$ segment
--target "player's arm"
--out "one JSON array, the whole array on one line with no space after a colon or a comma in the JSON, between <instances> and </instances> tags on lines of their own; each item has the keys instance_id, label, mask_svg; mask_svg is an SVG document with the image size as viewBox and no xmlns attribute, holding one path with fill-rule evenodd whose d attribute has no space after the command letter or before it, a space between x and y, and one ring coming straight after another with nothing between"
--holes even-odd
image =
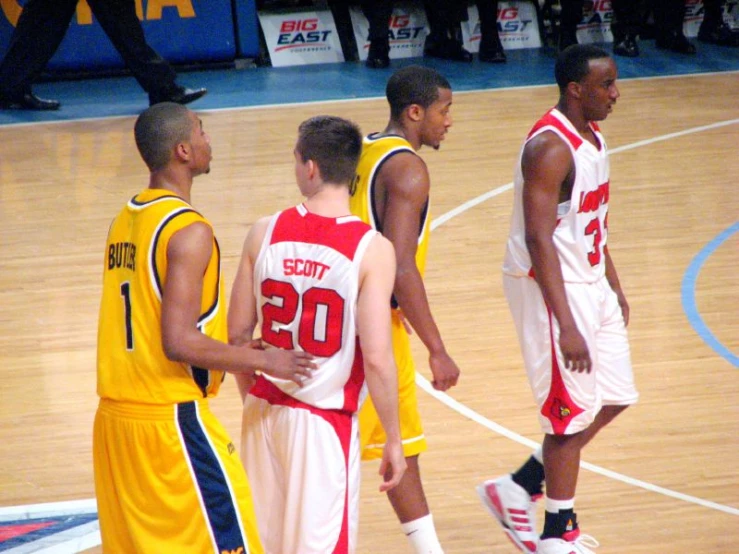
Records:
<instances>
[{"instance_id":1,"label":"player's arm","mask_svg":"<svg viewBox=\"0 0 739 554\"><path fill-rule=\"evenodd\" d=\"M395 249L397 261L397 271L394 289L394 295L405 317L428 350L430 367L434 377L433 384L436 389L445 390L457 384L459 369L447 352L438 328L432 316L424 283L415 261L418 242L420 218L428 197L430 186L428 171L422 159L414 154L403 153L396 155L385 163L378 178L387 194L382 221L383 235L391 241Z\"/></svg>"},{"instance_id":2,"label":"player's arm","mask_svg":"<svg viewBox=\"0 0 739 554\"><path fill-rule=\"evenodd\" d=\"M380 487L380 491L387 491L398 484L406 468L406 463L401 442L399 420L397 368L393 356L391 335L390 300L396 267L392 244L380 235L376 235L372 240L363 258L360 268L360 286L357 304L357 328L364 362L365 376L369 392L376 410L387 436L379 474L386 477Z\"/></svg>"},{"instance_id":3,"label":"player's arm","mask_svg":"<svg viewBox=\"0 0 739 554\"><path fill-rule=\"evenodd\" d=\"M263 218L255 223L249 231L244 243L240 262L232 288L228 313L229 343L238 346L250 344L258 320L256 302L253 289L254 278L253 274L255 261L257 257L269 222L269 218ZM253 375L245 373L235 375L236 381L243 401L254 382Z\"/></svg>"},{"instance_id":4,"label":"player's arm","mask_svg":"<svg viewBox=\"0 0 739 554\"><path fill-rule=\"evenodd\" d=\"M203 288L203 278L213 249L213 235L211 227L198 221L178 231L169 240L167 251L168 264L162 298L162 312L161 329L164 352L169 359L204 368L215 368L235 373L246 373L251 375L258 369L277 371L285 378L300 384L303 377L309 377L314 366L309 355L301 352L279 351L263 351L245 346L239 347L231 346L206 336L196 327L200 313Z\"/></svg>"},{"instance_id":5,"label":"player's arm","mask_svg":"<svg viewBox=\"0 0 739 554\"><path fill-rule=\"evenodd\" d=\"M611 257L607 246L604 247L605 263L605 273L607 281L617 296L619 305L621 309L625 325L628 325L629 321L630 310L629 305L622 290L616 269Z\"/></svg>"},{"instance_id":6,"label":"player's arm","mask_svg":"<svg viewBox=\"0 0 739 554\"><path fill-rule=\"evenodd\" d=\"M535 277L545 301L556 317L560 327L560 347L567 367L575 371L591 371L591 361L587 345L577 327L567 299L562 271L553 237L557 222L557 211L562 185L574 170L574 162L568 146L555 133L545 132L526 143L521 161L524 180L523 191L523 206L526 234L525 240L531 259Z\"/></svg>"}]
</instances>

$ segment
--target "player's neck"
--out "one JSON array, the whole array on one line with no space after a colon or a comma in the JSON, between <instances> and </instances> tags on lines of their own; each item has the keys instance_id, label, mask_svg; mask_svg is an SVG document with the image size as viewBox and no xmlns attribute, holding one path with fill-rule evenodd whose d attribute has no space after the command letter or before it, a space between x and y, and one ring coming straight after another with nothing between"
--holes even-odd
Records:
<instances>
[{"instance_id":1,"label":"player's neck","mask_svg":"<svg viewBox=\"0 0 739 554\"><path fill-rule=\"evenodd\" d=\"M420 149L422 145L420 139L415 136L408 129L398 122L391 120L385 129L380 135L383 136L391 135L395 136L399 136L407 140L416 151Z\"/></svg>"},{"instance_id":2,"label":"player's neck","mask_svg":"<svg viewBox=\"0 0 739 554\"><path fill-rule=\"evenodd\" d=\"M570 109L564 102L559 102L556 107L572 124L581 135L590 135L591 133L590 122L578 111Z\"/></svg>"},{"instance_id":3,"label":"player's neck","mask_svg":"<svg viewBox=\"0 0 739 554\"><path fill-rule=\"evenodd\" d=\"M338 186L330 185L323 185L319 190L305 199L303 203L306 208L311 213L325 217L334 218L350 215L349 198L349 191L347 186L343 185Z\"/></svg>"},{"instance_id":4,"label":"player's neck","mask_svg":"<svg viewBox=\"0 0 739 554\"><path fill-rule=\"evenodd\" d=\"M150 177L149 188L154 189L166 190L172 192L190 204L190 195L192 183L192 179L188 179L178 178L178 176L165 171L153 172Z\"/></svg>"}]
</instances>

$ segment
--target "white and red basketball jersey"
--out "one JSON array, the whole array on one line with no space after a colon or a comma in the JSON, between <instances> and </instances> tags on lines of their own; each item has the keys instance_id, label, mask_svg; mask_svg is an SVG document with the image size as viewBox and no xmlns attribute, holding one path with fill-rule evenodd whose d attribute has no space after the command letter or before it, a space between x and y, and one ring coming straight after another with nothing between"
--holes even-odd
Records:
<instances>
[{"instance_id":1,"label":"white and red basketball jersey","mask_svg":"<svg viewBox=\"0 0 739 554\"><path fill-rule=\"evenodd\" d=\"M317 408L353 412L357 410L364 387L364 368L357 335L356 318L360 263L368 245L376 232L356 216L328 218L311 213L302 205L277 213L270 222L254 267L254 288L262 339L269 344L285 349L303 350L313 355L318 368L301 388L293 382L264 376L287 395Z\"/></svg>"},{"instance_id":2,"label":"white and red basketball jersey","mask_svg":"<svg viewBox=\"0 0 739 554\"><path fill-rule=\"evenodd\" d=\"M554 107L538 121L529 133L524 145L541 133L549 131L556 133L570 148L574 162L575 178L570 200L558 205L558 219L553 238L559 257L564 281L575 283L593 283L605 275L605 258L603 253L607 240L607 219L609 195L609 163L606 143L596 123L589 122L598 143L598 147L583 139L569 120ZM503 273L515 276L533 276L530 256L525 243L525 224L523 212L523 177L521 163L523 147L519 156L514 179L514 203L510 230L503 267Z\"/></svg>"}]
</instances>

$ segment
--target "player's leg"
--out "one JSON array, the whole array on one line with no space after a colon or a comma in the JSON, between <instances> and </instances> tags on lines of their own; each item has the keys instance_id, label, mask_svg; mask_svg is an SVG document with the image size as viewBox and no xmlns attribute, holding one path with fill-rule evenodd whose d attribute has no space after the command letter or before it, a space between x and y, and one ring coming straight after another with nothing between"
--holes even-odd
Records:
<instances>
[{"instance_id":1,"label":"player's leg","mask_svg":"<svg viewBox=\"0 0 739 554\"><path fill-rule=\"evenodd\" d=\"M272 459L269 437L273 423L270 419L271 407L267 401L248 394L244 403L241 436L241 458L252 489L252 495L259 534L266 552L282 552L282 534L271 530L282 529L285 516L285 487L284 477Z\"/></svg>"},{"instance_id":2,"label":"player's leg","mask_svg":"<svg viewBox=\"0 0 739 554\"><path fill-rule=\"evenodd\" d=\"M401 525L415 552L437 554L443 552L439 541L425 494L420 474L418 459L420 453L426 450L427 446L419 413L415 380L415 365L412 358L409 337L399 316L393 312L392 325L392 334L394 355L398 370L401 438L408 467L399 485L387 494ZM385 435L370 399L360 409L359 419L362 447L362 456L364 460L381 458L385 440Z\"/></svg>"}]
</instances>

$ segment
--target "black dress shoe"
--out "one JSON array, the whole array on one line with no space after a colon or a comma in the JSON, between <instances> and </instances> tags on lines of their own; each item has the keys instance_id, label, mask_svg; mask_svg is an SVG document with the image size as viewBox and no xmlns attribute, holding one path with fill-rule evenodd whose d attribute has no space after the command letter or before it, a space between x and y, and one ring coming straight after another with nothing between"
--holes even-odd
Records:
<instances>
[{"instance_id":1,"label":"black dress shoe","mask_svg":"<svg viewBox=\"0 0 739 554\"><path fill-rule=\"evenodd\" d=\"M626 35L623 39L615 43L614 42L613 50L614 54L627 57L637 57L639 54L639 48L635 37L631 35Z\"/></svg>"},{"instance_id":2,"label":"black dress shoe","mask_svg":"<svg viewBox=\"0 0 739 554\"><path fill-rule=\"evenodd\" d=\"M506 63L507 60L505 52L501 49L501 50L489 50L484 51L481 49L478 57L481 62L492 63Z\"/></svg>"},{"instance_id":3,"label":"black dress shoe","mask_svg":"<svg viewBox=\"0 0 739 554\"><path fill-rule=\"evenodd\" d=\"M435 43L427 44L424 50L424 55L436 58L464 62L472 62L473 58L472 54L464 48L461 44L450 41L446 41L441 43Z\"/></svg>"},{"instance_id":4,"label":"black dress shoe","mask_svg":"<svg viewBox=\"0 0 739 554\"><path fill-rule=\"evenodd\" d=\"M150 106L163 102L172 102L185 105L192 102L204 96L207 92L206 88L192 89L186 88L178 85L172 89L149 94L149 102Z\"/></svg>"},{"instance_id":5,"label":"black dress shoe","mask_svg":"<svg viewBox=\"0 0 739 554\"><path fill-rule=\"evenodd\" d=\"M501 42L498 36L495 36L494 38L486 40L487 37L483 37L480 44L480 48L478 57L480 61L488 63L506 63L506 56Z\"/></svg>"},{"instance_id":6,"label":"black dress shoe","mask_svg":"<svg viewBox=\"0 0 739 554\"><path fill-rule=\"evenodd\" d=\"M659 49L663 49L682 54L695 54L696 50L695 45L691 44L682 32L674 32L664 36L657 37L656 42L656 47Z\"/></svg>"},{"instance_id":7,"label":"black dress shoe","mask_svg":"<svg viewBox=\"0 0 739 554\"><path fill-rule=\"evenodd\" d=\"M49 111L58 110L60 107L60 102L56 100L50 100L41 98L37 96L29 89L24 92L18 94L6 96L0 93L0 109L15 109L24 110Z\"/></svg>"},{"instance_id":8,"label":"black dress shoe","mask_svg":"<svg viewBox=\"0 0 739 554\"><path fill-rule=\"evenodd\" d=\"M367 67L375 69L381 69L389 67L390 63L389 52L389 44L386 44L371 42L370 45L367 59L365 63Z\"/></svg>"},{"instance_id":9,"label":"black dress shoe","mask_svg":"<svg viewBox=\"0 0 739 554\"><path fill-rule=\"evenodd\" d=\"M739 32L733 31L726 23L722 22L716 25L706 23L705 18L699 29L698 36L698 40L702 42L723 46L728 46L735 47L739 46Z\"/></svg>"}]
</instances>

